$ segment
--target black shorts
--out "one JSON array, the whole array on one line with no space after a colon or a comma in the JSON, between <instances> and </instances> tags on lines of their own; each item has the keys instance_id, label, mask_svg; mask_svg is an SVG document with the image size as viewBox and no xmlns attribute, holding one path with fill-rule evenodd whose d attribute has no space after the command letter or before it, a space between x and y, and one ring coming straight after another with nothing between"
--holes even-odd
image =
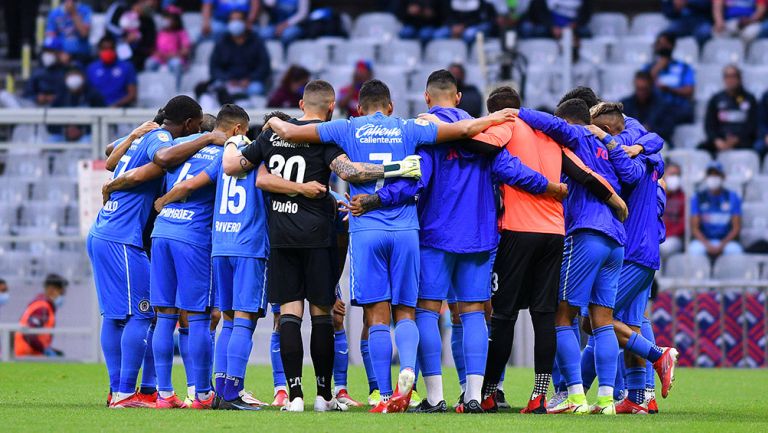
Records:
<instances>
[{"instance_id":1,"label":"black shorts","mask_svg":"<svg viewBox=\"0 0 768 433\"><path fill-rule=\"evenodd\" d=\"M337 248L271 248L267 274L268 298L269 302L279 305L294 301L302 301L306 299L309 303L319 306L332 306L336 299L336 286L339 278Z\"/></svg>"},{"instance_id":2,"label":"black shorts","mask_svg":"<svg viewBox=\"0 0 768 433\"><path fill-rule=\"evenodd\" d=\"M552 234L522 232L502 231L493 270L493 290L491 300L494 314L512 316L523 309L544 313L556 312L557 307L557 291L559 286L560 272L565 236Z\"/></svg>"}]
</instances>

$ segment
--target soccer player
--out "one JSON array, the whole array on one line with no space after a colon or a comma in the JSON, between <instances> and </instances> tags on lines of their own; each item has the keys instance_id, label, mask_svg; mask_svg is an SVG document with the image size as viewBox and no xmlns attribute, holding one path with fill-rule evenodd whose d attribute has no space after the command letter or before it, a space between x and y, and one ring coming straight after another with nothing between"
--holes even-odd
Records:
<instances>
[{"instance_id":1,"label":"soccer player","mask_svg":"<svg viewBox=\"0 0 768 433\"><path fill-rule=\"evenodd\" d=\"M334 354L334 333L331 311L336 299L335 289L338 279L336 236L333 223L336 217L336 201L329 193L316 201L284 194L272 193L270 209L270 265L268 279L270 302L280 304L280 351L288 384L290 401L283 409L287 411L303 411L304 407L301 383L303 354L301 327L305 299L309 302L312 327L310 350L316 374L317 394L314 406L315 411L346 410L347 406L337 401L333 396L331 383ZM314 131L314 125L329 119L335 107L335 94L331 85L320 79L306 84L300 107L305 112L302 118L286 122L272 116L256 141L245 148L241 153L230 145L225 151L223 166L226 174L237 175L265 163L273 174L298 183L315 182L328 186L331 170L349 182L370 182L392 176L419 175L417 161L393 162L387 161L386 165L353 163L343 150L334 145L312 146L302 139L283 139L268 127L274 120L292 125L309 125Z\"/></svg>"},{"instance_id":2,"label":"soccer player","mask_svg":"<svg viewBox=\"0 0 768 433\"><path fill-rule=\"evenodd\" d=\"M135 392L136 378L145 354L147 333L153 315L149 299L149 260L143 248L142 235L152 207L152 202L159 191L162 181L163 165L184 160L199 149L182 145L175 149L169 147L173 138L199 131L202 113L198 104L188 96L177 96L168 101L163 111L165 117L162 128L155 129L128 146L114 177L102 187L105 203L89 233L87 247L94 272L94 279L104 320L102 330L102 347L111 377L120 377L117 392L113 399L112 407L146 407L152 404L141 400Z\"/></svg>"},{"instance_id":3,"label":"soccer player","mask_svg":"<svg viewBox=\"0 0 768 433\"><path fill-rule=\"evenodd\" d=\"M414 321L419 271L418 246L418 223L414 203L386 209L381 209L350 219L351 290L353 302L364 306L366 320L369 325L369 345L374 369L382 399L372 412L404 412L408 406L414 381L419 333ZM376 162L386 163L412 155L418 145L465 138L476 134L494 123L502 122L510 117L508 111L481 119L470 120L449 124L435 125L420 119L408 121L391 116L393 108L389 88L382 82L376 79L365 82L360 90L359 103L360 117L349 120L338 120L316 125L296 125L271 118L269 125L276 134L289 142L336 143L346 151L352 161L367 163ZM401 363L397 392L392 396L390 363L392 354L390 322L393 315L395 319L395 339L399 352ZM353 195L364 193L370 194L381 188L386 182L380 181L351 186Z\"/></svg>"},{"instance_id":4,"label":"soccer player","mask_svg":"<svg viewBox=\"0 0 768 433\"><path fill-rule=\"evenodd\" d=\"M279 318L280 316L279 304L272 304L273 322L273 330L270 341L270 358L273 374L274 399L270 406L283 407L289 401L287 392L285 375L280 352Z\"/></svg>"},{"instance_id":5,"label":"soccer player","mask_svg":"<svg viewBox=\"0 0 768 433\"><path fill-rule=\"evenodd\" d=\"M441 352L442 343L438 323L442 303L449 299L449 288L458 305L463 331L463 354L467 380L465 397L456 410L460 413L481 413L480 401L487 351L487 330L485 316L485 302L490 299L491 279L491 253L498 241L496 226L496 209L493 193L492 177L536 194L548 193L561 199L565 197L565 186L557 182L550 183L545 177L522 165L518 159L494 147L495 154L485 156L451 145L419 147L417 154L422 158L422 178L417 182L403 181L386 185L373 195L354 197L366 210L405 203L418 194L418 212L420 227L420 270L416 321L420 337L418 352L428 396L415 408L415 412L433 413L446 411L442 387ZM425 98L430 113L443 123L472 118L466 112L456 107L461 97L454 77L447 70L437 70L428 77Z\"/></svg>"}]
</instances>

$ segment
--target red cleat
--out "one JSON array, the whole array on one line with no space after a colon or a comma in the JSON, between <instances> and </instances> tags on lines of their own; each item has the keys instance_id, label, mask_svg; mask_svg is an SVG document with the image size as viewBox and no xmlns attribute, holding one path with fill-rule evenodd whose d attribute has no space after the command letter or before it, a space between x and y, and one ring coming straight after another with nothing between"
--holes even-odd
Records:
<instances>
[{"instance_id":1,"label":"red cleat","mask_svg":"<svg viewBox=\"0 0 768 433\"><path fill-rule=\"evenodd\" d=\"M547 402L545 394L540 394L536 396L529 399L527 407L520 410L520 414L547 414Z\"/></svg>"},{"instance_id":2,"label":"red cleat","mask_svg":"<svg viewBox=\"0 0 768 433\"><path fill-rule=\"evenodd\" d=\"M150 394L145 394L140 392L136 392L137 398L146 403L152 404L152 408L156 404L158 396L158 392L156 390L154 393Z\"/></svg>"},{"instance_id":3,"label":"red cleat","mask_svg":"<svg viewBox=\"0 0 768 433\"><path fill-rule=\"evenodd\" d=\"M648 408L641 404L637 404L633 402L627 398L625 398L619 403L615 405L615 410L617 414L627 414L648 415Z\"/></svg>"},{"instance_id":4,"label":"red cleat","mask_svg":"<svg viewBox=\"0 0 768 433\"><path fill-rule=\"evenodd\" d=\"M336 400L348 406L355 407L360 407L363 405L358 402L351 398L351 397L346 389L341 389L335 396Z\"/></svg>"},{"instance_id":5,"label":"red cleat","mask_svg":"<svg viewBox=\"0 0 768 433\"><path fill-rule=\"evenodd\" d=\"M271 406L280 407L284 407L288 402L288 395L287 391L281 389L276 392L274 400L271 404Z\"/></svg>"},{"instance_id":6,"label":"red cleat","mask_svg":"<svg viewBox=\"0 0 768 433\"><path fill-rule=\"evenodd\" d=\"M496 394L494 393L484 399L481 403L481 407L485 412L494 413L498 412L498 406L496 400Z\"/></svg>"},{"instance_id":7,"label":"red cleat","mask_svg":"<svg viewBox=\"0 0 768 433\"><path fill-rule=\"evenodd\" d=\"M668 348L663 348L663 355L657 361L652 364L662 383L661 392L663 398L667 398L675 378L674 374L677 361L679 354L676 349L667 347Z\"/></svg>"},{"instance_id":8,"label":"red cleat","mask_svg":"<svg viewBox=\"0 0 768 433\"><path fill-rule=\"evenodd\" d=\"M147 401L142 400L138 393L135 393L130 396L120 401L114 402L111 404L110 408L114 409L133 408L154 408L156 403L145 402Z\"/></svg>"},{"instance_id":9,"label":"red cleat","mask_svg":"<svg viewBox=\"0 0 768 433\"><path fill-rule=\"evenodd\" d=\"M651 414L658 414L659 412L658 406L655 398L651 398L648 402L647 407L648 405L648 413Z\"/></svg>"},{"instance_id":10,"label":"red cleat","mask_svg":"<svg viewBox=\"0 0 768 433\"><path fill-rule=\"evenodd\" d=\"M112 400L112 392L109 392L108 395L106 402L106 406L109 407L111 406Z\"/></svg>"},{"instance_id":11,"label":"red cleat","mask_svg":"<svg viewBox=\"0 0 768 433\"><path fill-rule=\"evenodd\" d=\"M155 407L158 409L180 409L187 408L187 406L175 393L171 397L165 398L158 395Z\"/></svg>"},{"instance_id":12,"label":"red cleat","mask_svg":"<svg viewBox=\"0 0 768 433\"><path fill-rule=\"evenodd\" d=\"M387 402L386 402L382 400L376 405L371 409L367 412L372 413L387 413Z\"/></svg>"},{"instance_id":13,"label":"red cleat","mask_svg":"<svg viewBox=\"0 0 768 433\"><path fill-rule=\"evenodd\" d=\"M399 373L398 384L394 393L388 401L386 413L398 413L405 412L409 407L411 397L415 380L415 374L413 370L409 368L406 368Z\"/></svg>"},{"instance_id":14,"label":"red cleat","mask_svg":"<svg viewBox=\"0 0 768 433\"><path fill-rule=\"evenodd\" d=\"M200 400L196 397L191 407L193 409L201 410L205 410L212 409L212 405L215 398L215 393L211 392L209 398L205 400Z\"/></svg>"}]
</instances>

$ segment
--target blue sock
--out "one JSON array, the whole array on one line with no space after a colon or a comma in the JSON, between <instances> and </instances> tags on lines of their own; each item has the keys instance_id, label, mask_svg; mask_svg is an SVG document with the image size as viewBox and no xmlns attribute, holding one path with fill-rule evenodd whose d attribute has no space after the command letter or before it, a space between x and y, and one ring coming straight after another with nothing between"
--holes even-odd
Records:
<instances>
[{"instance_id":1,"label":"blue sock","mask_svg":"<svg viewBox=\"0 0 768 433\"><path fill-rule=\"evenodd\" d=\"M554 389L555 393L566 391L566 386L563 374L561 374L559 366L556 360L553 362L552 377L552 382Z\"/></svg>"},{"instance_id":2,"label":"blue sock","mask_svg":"<svg viewBox=\"0 0 768 433\"><path fill-rule=\"evenodd\" d=\"M212 353L211 354L210 327L211 319L209 314L191 314L188 316L189 326L189 354L192 360L192 365L194 373L194 382L196 393L199 395L211 391L211 373L210 369ZM231 361L228 357L228 368Z\"/></svg>"},{"instance_id":3,"label":"blue sock","mask_svg":"<svg viewBox=\"0 0 768 433\"><path fill-rule=\"evenodd\" d=\"M460 314L463 330L463 347L466 371L466 375L484 375L488 349L488 331L485 320L485 316L483 311L474 311Z\"/></svg>"},{"instance_id":4,"label":"blue sock","mask_svg":"<svg viewBox=\"0 0 768 433\"><path fill-rule=\"evenodd\" d=\"M250 355L250 351L252 338L255 327L255 323L249 319L243 318L235 318L232 334L227 350L227 375L226 384L223 396L225 400L233 400L237 398L242 387L248 360Z\"/></svg>"},{"instance_id":5,"label":"blue sock","mask_svg":"<svg viewBox=\"0 0 768 433\"><path fill-rule=\"evenodd\" d=\"M442 342L439 330L439 313L429 310L420 308L416 308L416 322L420 336L418 351L418 359L422 369L422 373L425 377L442 374L441 365L441 354Z\"/></svg>"},{"instance_id":6,"label":"blue sock","mask_svg":"<svg viewBox=\"0 0 768 433\"><path fill-rule=\"evenodd\" d=\"M580 364L580 351L579 344L575 336L573 326L556 326L557 342L556 358L561 374L565 378L566 386L582 384Z\"/></svg>"},{"instance_id":7,"label":"blue sock","mask_svg":"<svg viewBox=\"0 0 768 433\"><path fill-rule=\"evenodd\" d=\"M151 394L155 392L157 387L157 379L152 348L152 343L155 326L154 324L150 324L147 334L146 343L146 347L142 367L142 378L140 386L140 392L144 394Z\"/></svg>"},{"instance_id":8,"label":"blue sock","mask_svg":"<svg viewBox=\"0 0 768 433\"><path fill-rule=\"evenodd\" d=\"M617 367L616 376L614 382L614 400L620 400L624 397L622 395L625 389L627 389L627 385L625 382L625 376L627 372L624 359L624 352L621 348L617 357Z\"/></svg>"},{"instance_id":9,"label":"blue sock","mask_svg":"<svg viewBox=\"0 0 768 433\"><path fill-rule=\"evenodd\" d=\"M189 328L183 328L181 327L178 329L179 333L179 339L178 343L179 347L179 352L185 369L186 383L187 387L194 386L194 367L189 352Z\"/></svg>"},{"instance_id":10,"label":"blue sock","mask_svg":"<svg viewBox=\"0 0 768 433\"><path fill-rule=\"evenodd\" d=\"M662 356L663 352L660 348L638 333L633 332L630 337L626 345L625 349L651 362L655 362Z\"/></svg>"},{"instance_id":11,"label":"blue sock","mask_svg":"<svg viewBox=\"0 0 768 433\"><path fill-rule=\"evenodd\" d=\"M418 381L419 375L421 371L421 367L418 356L418 352L417 354L416 361L414 369L414 378L415 376L414 382L413 389L416 390Z\"/></svg>"},{"instance_id":12,"label":"blue sock","mask_svg":"<svg viewBox=\"0 0 768 433\"><path fill-rule=\"evenodd\" d=\"M141 367L146 349L146 342L148 330L151 323L151 319L129 316L122 335L121 342L121 355L120 378L119 392L124 393L131 394L135 393L138 374Z\"/></svg>"},{"instance_id":13,"label":"blue sock","mask_svg":"<svg viewBox=\"0 0 768 433\"><path fill-rule=\"evenodd\" d=\"M592 387L596 374L594 352L594 336L589 336L587 343L581 355L581 374L584 388L588 389Z\"/></svg>"},{"instance_id":14,"label":"blue sock","mask_svg":"<svg viewBox=\"0 0 768 433\"><path fill-rule=\"evenodd\" d=\"M458 376L460 385L464 385L466 382L466 371L464 358L463 341L463 328L461 323L457 324L452 324L451 347L452 351L452 355Z\"/></svg>"},{"instance_id":15,"label":"blue sock","mask_svg":"<svg viewBox=\"0 0 768 433\"><path fill-rule=\"evenodd\" d=\"M347 376L349 360L349 348L346 333L344 329L334 332L334 362L333 375L334 385L338 387L346 387L347 383Z\"/></svg>"},{"instance_id":16,"label":"blue sock","mask_svg":"<svg viewBox=\"0 0 768 433\"><path fill-rule=\"evenodd\" d=\"M123 331L125 324L125 320L103 318L100 340L103 353L108 373L110 386L110 392L118 392L120 380L121 350L121 340Z\"/></svg>"},{"instance_id":17,"label":"blue sock","mask_svg":"<svg viewBox=\"0 0 768 433\"><path fill-rule=\"evenodd\" d=\"M613 325L607 325L593 330L595 344L595 362L599 386L613 386L616 377L617 363L619 348Z\"/></svg>"},{"instance_id":18,"label":"blue sock","mask_svg":"<svg viewBox=\"0 0 768 433\"><path fill-rule=\"evenodd\" d=\"M215 329L210 331L211 346L210 351L211 349L211 355L208 370L209 371L208 376L211 377L213 372L214 364L215 351L216 343L216 331Z\"/></svg>"},{"instance_id":19,"label":"blue sock","mask_svg":"<svg viewBox=\"0 0 768 433\"><path fill-rule=\"evenodd\" d=\"M278 331L273 331L270 342L270 353L273 375L273 381L274 387L282 386L286 386L286 379L283 367L280 351L280 335Z\"/></svg>"},{"instance_id":20,"label":"blue sock","mask_svg":"<svg viewBox=\"0 0 768 433\"><path fill-rule=\"evenodd\" d=\"M646 389L655 389L655 371L653 367L651 362L648 361L646 364ZM645 319L642 324L641 328L641 332L644 337L655 344L655 337L652 326L649 320Z\"/></svg>"},{"instance_id":21,"label":"blue sock","mask_svg":"<svg viewBox=\"0 0 768 433\"><path fill-rule=\"evenodd\" d=\"M369 346L371 361L377 380L380 392L383 397L389 397L392 393L391 369L392 349L392 343L390 329L388 325L373 325L369 329Z\"/></svg>"},{"instance_id":22,"label":"blue sock","mask_svg":"<svg viewBox=\"0 0 768 433\"><path fill-rule=\"evenodd\" d=\"M155 331L153 338L153 353L158 383L158 390L171 392L173 389L171 378L174 350L174 341L173 336L179 316L178 314L172 314L158 313Z\"/></svg>"},{"instance_id":23,"label":"blue sock","mask_svg":"<svg viewBox=\"0 0 768 433\"><path fill-rule=\"evenodd\" d=\"M215 346L214 357L214 375L215 389L218 394L222 394L224 390L227 368L227 352L229 343L233 330L233 321L223 320L222 326L222 330L219 335Z\"/></svg>"},{"instance_id":24,"label":"blue sock","mask_svg":"<svg viewBox=\"0 0 768 433\"><path fill-rule=\"evenodd\" d=\"M396 323L395 328L395 342L398 349L401 367L400 371L409 368L415 371L417 354L419 342L419 331L414 320L409 319L403 319Z\"/></svg>"},{"instance_id":25,"label":"blue sock","mask_svg":"<svg viewBox=\"0 0 768 433\"><path fill-rule=\"evenodd\" d=\"M369 394L378 388L377 382L370 355L369 348L369 341L366 339L360 339L360 350L369 386Z\"/></svg>"},{"instance_id":26,"label":"blue sock","mask_svg":"<svg viewBox=\"0 0 768 433\"><path fill-rule=\"evenodd\" d=\"M626 370L627 374L626 377L627 387L629 391L628 397L633 403L642 404L645 396L645 367L633 367Z\"/></svg>"}]
</instances>

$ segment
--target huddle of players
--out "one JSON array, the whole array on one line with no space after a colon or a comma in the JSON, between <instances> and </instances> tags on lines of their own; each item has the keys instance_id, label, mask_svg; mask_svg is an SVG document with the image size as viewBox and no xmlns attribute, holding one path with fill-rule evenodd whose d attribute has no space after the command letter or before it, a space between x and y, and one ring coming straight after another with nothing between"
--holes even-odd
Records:
<instances>
[{"instance_id":1,"label":"huddle of players","mask_svg":"<svg viewBox=\"0 0 768 433\"><path fill-rule=\"evenodd\" d=\"M432 114L416 120L394 119L388 87L376 79L367 82L360 91L360 118L327 122L335 106L332 86L320 80L307 84L301 106L305 116L297 120L269 119L257 141L243 140L249 120L245 111L233 105L222 106L213 133L195 135L203 118L198 104L184 96L173 98L162 111L162 127L143 125L116 147L116 176L104 186L105 202L87 242L103 316L102 344L110 377L113 407L183 407L170 384L174 331L181 309L188 315L190 364L196 393L192 408L256 409L242 386L255 323L269 301L280 306L280 350L289 389L288 411L304 410L301 382L302 343L300 329L304 298L309 301L312 320L311 352L317 379L316 411L347 409L331 392L334 334L332 314L339 272L335 238L336 200L326 193L330 171L351 182L350 287L353 304L364 306L372 372L382 397L372 412L402 412L408 407L419 358L428 396L414 410L418 412L444 412L437 313L443 300L457 305L464 337L458 355L464 359L466 386L457 411L471 413L494 409L496 385L509 355L514 320L520 308L531 307L536 334L536 386L526 412L545 412L557 331L557 362L569 392L551 411L582 413L587 410L578 367L579 353L562 334L573 331L574 307L589 307L600 390L595 412L615 413L612 390L619 351L606 346L605 320L611 320L624 240L624 227L607 207L626 217L619 180L631 186L623 194L631 202L639 179L653 178L655 248L658 253L657 169L649 162L661 147L643 131L625 135L615 124L621 108L605 104L595 109L611 109L615 138L580 126L591 123L589 109L583 101L565 100L554 117L522 109L515 90L500 87L488 100L490 116L474 120L456 107L460 96L448 71L435 71L428 80L425 98ZM560 225L554 234L544 230L533 236L504 229L495 265L492 258L499 240L493 186L501 182L504 205L503 229L520 195ZM674 351L656 348L633 327L623 345L657 363L667 389L674 369ZM211 315L215 293L225 326L216 343L216 390L211 391ZM160 188L165 193L155 204L160 213L154 224L151 265L142 248L142 233ZM401 364L396 390L391 389L392 317ZM498 286L493 298L490 349L484 309L491 296L491 267ZM515 147L515 134L527 128L541 144ZM643 154L631 160L618 143L642 143ZM563 225L561 170L566 173L569 192ZM628 303L645 306L648 294L644 286ZM149 384L147 367L153 360L159 396ZM416 181L384 182L384 177L422 177ZM142 388L136 393L136 377L144 362ZM559 295L555 267L563 256ZM158 311L153 335L148 335L154 307ZM422 163L412 157L418 145ZM527 123L560 143L528 128ZM267 200L256 187L271 193ZM516 265L514 255L527 256ZM610 404L604 397L610 387Z\"/></svg>"}]
</instances>

